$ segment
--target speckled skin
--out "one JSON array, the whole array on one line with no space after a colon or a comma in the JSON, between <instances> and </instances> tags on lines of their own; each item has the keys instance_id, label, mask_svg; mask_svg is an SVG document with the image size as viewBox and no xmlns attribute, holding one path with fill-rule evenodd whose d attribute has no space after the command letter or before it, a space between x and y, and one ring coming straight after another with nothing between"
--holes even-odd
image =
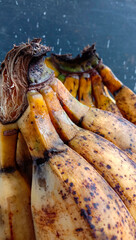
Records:
<instances>
[{"instance_id":1,"label":"speckled skin","mask_svg":"<svg viewBox=\"0 0 136 240\"><path fill-rule=\"evenodd\" d=\"M94 132L102 136L112 142L124 151L125 151L128 156L133 160L136 161L136 126L127 120L107 111L95 108L90 108L80 103L71 95L60 81L56 78L53 79L53 80L48 83L53 89L57 94L57 96L59 99L64 109L72 120L73 121L77 124L84 128Z\"/></svg>"},{"instance_id":2,"label":"speckled skin","mask_svg":"<svg viewBox=\"0 0 136 240\"><path fill-rule=\"evenodd\" d=\"M41 92L47 105L48 109L52 122L61 138L73 149L86 159L90 163L94 166L99 173L105 178L112 187L118 194L128 208L136 222L136 163L128 158L126 154L112 143L104 138L94 133L83 129L76 126L69 118L66 113L63 109L55 93L50 87L45 87Z\"/></svg>"},{"instance_id":3,"label":"speckled skin","mask_svg":"<svg viewBox=\"0 0 136 240\"><path fill-rule=\"evenodd\" d=\"M119 109L120 109L121 112L123 116L131 122L136 125L136 94L134 94L134 92L127 87L125 86L121 88L119 92L115 95L115 99Z\"/></svg>"},{"instance_id":4,"label":"speckled skin","mask_svg":"<svg viewBox=\"0 0 136 240\"><path fill-rule=\"evenodd\" d=\"M110 68L103 64L102 63L102 67L99 69L100 74L102 77L104 83L108 88L112 94L113 94L116 101L116 103L121 112L124 117L133 123L136 124L136 95L132 90L127 87L123 85L113 73Z\"/></svg>"},{"instance_id":5,"label":"speckled skin","mask_svg":"<svg viewBox=\"0 0 136 240\"><path fill-rule=\"evenodd\" d=\"M115 100L110 97L104 89L104 85L103 85L101 76L99 75L97 71L94 72L97 74L92 75L91 80L93 92L93 95L95 100L95 104L97 108L111 112L116 114L121 117L122 115L116 104Z\"/></svg>"},{"instance_id":6,"label":"speckled skin","mask_svg":"<svg viewBox=\"0 0 136 240\"><path fill-rule=\"evenodd\" d=\"M136 225L132 217L119 197L115 192L91 165L82 157L63 143L56 132L50 120L45 103L41 95L35 92L29 93L28 94L29 107L18 122L21 131L28 145L29 149L34 161L32 200L32 209L35 228L37 240L47 239L69 239L67 240L84 239L111 240L116 239L121 240L135 239L136 235Z\"/></svg>"}]
</instances>

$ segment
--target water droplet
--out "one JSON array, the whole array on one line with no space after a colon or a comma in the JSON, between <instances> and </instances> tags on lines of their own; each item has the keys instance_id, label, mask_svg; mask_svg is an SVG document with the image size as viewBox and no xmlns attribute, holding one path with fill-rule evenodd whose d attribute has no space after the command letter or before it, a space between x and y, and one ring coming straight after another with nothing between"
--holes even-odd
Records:
<instances>
[{"instance_id":1,"label":"water droplet","mask_svg":"<svg viewBox=\"0 0 136 240\"><path fill-rule=\"evenodd\" d=\"M27 22L30 22L30 20L31 19L27 18Z\"/></svg>"},{"instance_id":2,"label":"water droplet","mask_svg":"<svg viewBox=\"0 0 136 240\"><path fill-rule=\"evenodd\" d=\"M107 48L109 48L110 44L110 40L108 40L107 43Z\"/></svg>"},{"instance_id":3,"label":"water droplet","mask_svg":"<svg viewBox=\"0 0 136 240\"><path fill-rule=\"evenodd\" d=\"M17 37L16 33L14 37L17 38L18 36Z\"/></svg>"},{"instance_id":4,"label":"water droplet","mask_svg":"<svg viewBox=\"0 0 136 240\"><path fill-rule=\"evenodd\" d=\"M59 28L58 30L60 33L61 29L61 28Z\"/></svg>"},{"instance_id":5,"label":"water droplet","mask_svg":"<svg viewBox=\"0 0 136 240\"><path fill-rule=\"evenodd\" d=\"M62 52L62 48L60 48L59 50L59 54L60 56Z\"/></svg>"},{"instance_id":6,"label":"water droplet","mask_svg":"<svg viewBox=\"0 0 136 240\"><path fill-rule=\"evenodd\" d=\"M15 2L17 6L19 5L17 0L16 2Z\"/></svg>"},{"instance_id":7,"label":"water droplet","mask_svg":"<svg viewBox=\"0 0 136 240\"><path fill-rule=\"evenodd\" d=\"M39 22L37 22L36 27L37 28L39 28Z\"/></svg>"},{"instance_id":8,"label":"water droplet","mask_svg":"<svg viewBox=\"0 0 136 240\"><path fill-rule=\"evenodd\" d=\"M124 74L124 80L128 79L127 78L126 74Z\"/></svg>"},{"instance_id":9,"label":"water droplet","mask_svg":"<svg viewBox=\"0 0 136 240\"><path fill-rule=\"evenodd\" d=\"M44 14L42 15L46 15L46 11L42 13Z\"/></svg>"},{"instance_id":10,"label":"water droplet","mask_svg":"<svg viewBox=\"0 0 136 240\"><path fill-rule=\"evenodd\" d=\"M66 14L63 14L62 17L65 18L66 18Z\"/></svg>"},{"instance_id":11,"label":"water droplet","mask_svg":"<svg viewBox=\"0 0 136 240\"><path fill-rule=\"evenodd\" d=\"M57 41L57 45L59 45L60 41L58 37Z\"/></svg>"}]
</instances>

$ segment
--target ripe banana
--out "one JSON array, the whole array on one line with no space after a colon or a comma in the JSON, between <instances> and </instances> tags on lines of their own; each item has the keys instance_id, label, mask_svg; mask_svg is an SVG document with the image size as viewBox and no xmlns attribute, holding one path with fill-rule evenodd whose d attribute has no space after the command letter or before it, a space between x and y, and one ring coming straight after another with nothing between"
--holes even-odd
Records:
<instances>
[{"instance_id":1,"label":"ripe banana","mask_svg":"<svg viewBox=\"0 0 136 240\"><path fill-rule=\"evenodd\" d=\"M104 111L100 109L94 108L90 108L82 104L78 101L71 95L60 81L56 78L53 79L47 83L53 88L53 90L56 92L61 104L68 115L75 123L83 127L84 128L94 132L102 136L112 142L126 153L132 160L136 161L136 126L125 119L107 111Z\"/></svg>"},{"instance_id":2,"label":"ripe banana","mask_svg":"<svg viewBox=\"0 0 136 240\"><path fill-rule=\"evenodd\" d=\"M121 113L118 108L115 101L110 97L107 94L105 90L103 85L101 76L97 73L98 72L94 70L94 74L92 74L91 78L93 94L95 101L96 107L100 109L112 112L120 116L122 116Z\"/></svg>"},{"instance_id":3,"label":"ripe banana","mask_svg":"<svg viewBox=\"0 0 136 240\"><path fill-rule=\"evenodd\" d=\"M132 217L119 197L106 182L88 162L74 151L62 142L52 124L44 101L42 95L34 91L32 91L27 94L29 104L28 108L18 122L19 127L27 143L34 162L33 167L32 198L32 207L33 217L36 235L36 239L40 240L45 239L57 239L57 238L70 240L81 239L99 239L103 240L108 239L121 239L126 240L131 239L135 239L136 229L136 225Z\"/></svg>"},{"instance_id":4,"label":"ripe banana","mask_svg":"<svg viewBox=\"0 0 136 240\"><path fill-rule=\"evenodd\" d=\"M98 56L95 51L96 51L94 47L88 47L88 50L86 49L85 51L90 51L90 56L91 54L90 60L93 67L95 67L100 74L102 78L103 82L107 87L109 90L113 95L116 101L116 103L120 111L124 117L133 123L136 124L136 94L134 94L134 92L126 86L116 77L108 66L104 65L102 61Z\"/></svg>"},{"instance_id":5,"label":"ripe banana","mask_svg":"<svg viewBox=\"0 0 136 240\"><path fill-rule=\"evenodd\" d=\"M82 129L78 127L70 120L61 106L59 101L56 96L56 94L50 87L47 87L41 90L41 92L46 102L51 119L56 129L61 138L73 149L86 159L90 163L94 166L99 173L106 179L111 186L118 194L125 204L136 221L136 207L135 203L136 199L136 185L135 181L136 171L136 163L134 162L125 155L123 151L122 151L113 144L107 140L87 130Z\"/></svg>"},{"instance_id":6,"label":"ripe banana","mask_svg":"<svg viewBox=\"0 0 136 240\"><path fill-rule=\"evenodd\" d=\"M0 239L3 240L9 239L10 240L14 239L15 240L34 240L35 238L33 225L31 212L30 205L30 189L28 185L20 174L18 170L16 169L15 158L16 151L17 133L18 128L16 123L12 124L4 125L0 124L0 187L1 191L0 196Z\"/></svg>"},{"instance_id":7,"label":"ripe banana","mask_svg":"<svg viewBox=\"0 0 136 240\"><path fill-rule=\"evenodd\" d=\"M90 107L94 107L92 96L92 92L91 81L90 74L86 73L83 73L80 77L80 81L78 93L78 100L82 103Z\"/></svg>"},{"instance_id":8,"label":"ripe banana","mask_svg":"<svg viewBox=\"0 0 136 240\"><path fill-rule=\"evenodd\" d=\"M79 76L75 74L70 75L66 76L64 83L64 85L73 96L76 97L77 96L77 92L79 87Z\"/></svg>"}]
</instances>

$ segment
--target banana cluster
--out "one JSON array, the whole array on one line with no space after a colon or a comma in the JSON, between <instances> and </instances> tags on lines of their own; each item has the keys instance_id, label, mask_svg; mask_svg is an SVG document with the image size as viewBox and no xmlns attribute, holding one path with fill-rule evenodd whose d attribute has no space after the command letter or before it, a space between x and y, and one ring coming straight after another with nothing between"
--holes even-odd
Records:
<instances>
[{"instance_id":1,"label":"banana cluster","mask_svg":"<svg viewBox=\"0 0 136 240\"><path fill-rule=\"evenodd\" d=\"M83 50L82 56L74 59L62 56L53 55L49 58L39 60L39 55L37 54L34 61L29 63L26 75L30 84L26 91L25 109L14 123L0 123L0 184L1 188L0 201L0 240L79 240L132 240L136 239L136 120L136 111L132 111L136 105L136 95L116 78L108 67L104 65L95 52L93 47ZM32 42L28 49L40 47L39 42ZM112 98L107 89L111 92L116 99ZM2 70L1 77L5 77ZM22 56L19 52L18 59Z\"/></svg>"},{"instance_id":2,"label":"banana cluster","mask_svg":"<svg viewBox=\"0 0 136 240\"><path fill-rule=\"evenodd\" d=\"M60 79L64 84L67 89L71 92L71 94L84 104L90 107L95 107L104 110L112 112L116 114L121 117L122 116L136 125L136 96L133 91L126 86L124 86L122 82L115 76L109 67L105 65L99 57L97 53L94 45L90 46L84 48L81 55L76 55L78 56L72 59L72 55L68 54L61 55L53 54L49 57L45 59L46 65L54 71L56 77Z\"/></svg>"}]
</instances>

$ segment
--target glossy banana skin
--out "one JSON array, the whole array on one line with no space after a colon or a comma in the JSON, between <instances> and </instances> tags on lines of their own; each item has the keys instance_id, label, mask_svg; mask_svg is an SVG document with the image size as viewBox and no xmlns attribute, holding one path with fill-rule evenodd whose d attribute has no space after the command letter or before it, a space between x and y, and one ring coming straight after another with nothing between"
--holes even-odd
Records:
<instances>
[{"instance_id":1,"label":"glossy banana skin","mask_svg":"<svg viewBox=\"0 0 136 240\"><path fill-rule=\"evenodd\" d=\"M135 239L136 226L132 217L119 197L100 175L97 172L86 160L64 144L57 134L50 120L45 103L41 95L37 93L32 92L28 94L29 107L19 121L19 127L27 143L34 162L33 172L32 195L32 207L36 236L38 240L47 239L56 239L57 236L61 239L99 239L103 240L108 239Z\"/></svg>"},{"instance_id":2,"label":"glossy banana skin","mask_svg":"<svg viewBox=\"0 0 136 240\"><path fill-rule=\"evenodd\" d=\"M43 89L42 88L41 92L46 102L51 119L58 133L63 140L73 149L86 159L90 163L94 166L99 173L105 178L112 187L118 194L128 208L130 212L136 221L136 208L135 204L136 198L136 185L135 181L136 171L136 163L127 157L127 155L117 147L109 141L98 135L91 132L78 127L70 120L66 113L61 106L59 101L57 98L56 93L49 87L47 87Z\"/></svg>"},{"instance_id":3,"label":"glossy banana skin","mask_svg":"<svg viewBox=\"0 0 136 240\"><path fill-rule=\"evenodd\" d=\"M80 103L71 95L60 81L56 78L53 79L53 80L48 83L57 94L58 99L60 100L61 104L68 115L71 119L73 121L78 125L84 128L94 132L101 136L102 136L112 142L124 151L132 160L136 161L136 126L125 119L107 111L102 110L95 108L90 108Z\"/></svg>"},{"instance_id":4,"label":"glossy banana skin","mask_svg":"<svg viewBox=\"0 0 136 240\"><path fill-rule=\"evenodd\" d=\"M0 186L1 190L0 199L0 239L3 240L7 239L22 240L26 239L27 240L34 240L35 238L33 225L31 212L30 205L30 188L16 167L15 160L16 151L17 133L18 128L16 123L12 124L4 125L0 124Z\"/></svg>"}]
</instances>

